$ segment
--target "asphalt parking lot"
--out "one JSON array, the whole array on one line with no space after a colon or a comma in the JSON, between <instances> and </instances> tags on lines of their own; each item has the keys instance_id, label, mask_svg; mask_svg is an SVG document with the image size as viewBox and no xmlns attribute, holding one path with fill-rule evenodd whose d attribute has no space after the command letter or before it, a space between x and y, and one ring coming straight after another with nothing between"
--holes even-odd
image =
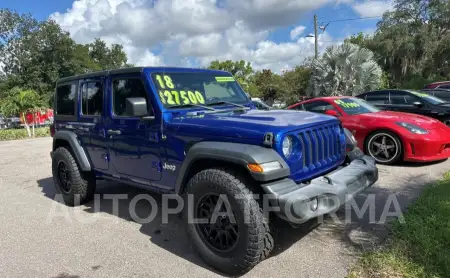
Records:
<instances>
[{"instance_id":1,"label":"asphalt parking lot","mask_svg":"<svg viewBox=\"0 0 450 278\"><path fill-rule=\"evenodd\" d=\"M55 196L51 174L49 151L51 147L51 138L0 142L0 271L2 277L192 277L212 277L221 275L205 265L193 251L187 239L180 219L175 215L169 217L169 224L162 224L161 216L157 215L151 223L141 224L134 222L128 210L131 203L127 200L120 200L118 212L113 212L112 200L100 199L99 209L89 204L76 208L68 208L54 200ZM245 276L254 277L344 277L360 251L384 239L387 225L378 223L388 215L384 205L391 204L389 211L395 213L397 203L402 209L418 196L426 183L439 179L445 171L450 170L450 160L426 165L408 164L404 166L380 166L380 179L375 186L357 198L357 204L362 205L368 198L375 201L373 218L367 213L358 218L356 212L348 214L344 207L337 213L336 218L328 217L320 226L314 221L296 228L280 224L279 232L275 235L277 242L272 256L261 263ZM143 193L144 191L117 184L101 182L96 192L100 194L127 194L131 196ZM151 207L147 202L137 202L136 209L138 215L150 214ZM345 223L346 216L352 215L351 223ZM58 210L61 215L50 214ZM160 196L152 195L157 201ZM68 214L62 215L65 209Z\"/></svg>"}]
</instances>

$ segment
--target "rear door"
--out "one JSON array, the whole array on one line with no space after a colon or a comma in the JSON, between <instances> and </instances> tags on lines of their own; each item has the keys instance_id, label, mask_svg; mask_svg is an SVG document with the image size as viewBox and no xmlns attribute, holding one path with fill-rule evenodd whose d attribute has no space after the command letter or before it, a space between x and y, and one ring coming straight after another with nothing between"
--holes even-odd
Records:
<instances>
[{"instance_id":1,"label":"rear door","mask_svg":"<svg viewBox=\"0 0 450 278\"><path fill-rule=\"evenodd\" d=\"M389 91L383 90L385 91L380 91L370 92L366 94L364 99L368 102L382 110L388 110L389 108Z\"/></svg>"},{"instance_id":2,"label":"rear door","mask_svg":"<svg viewBox=\"0 0 450 278\"><path fill-rule=\"evenodd\" d=\"M82 137L88 138L85 142L85 147L91 160L94 169L106 172L109 168L108 155L108 142L105 131L105 115L104 111L105 81L104 77L96 77L98 78L81 80L79 86L79 120L80 128L79 132Z\"/></svg>"}]
</instances>

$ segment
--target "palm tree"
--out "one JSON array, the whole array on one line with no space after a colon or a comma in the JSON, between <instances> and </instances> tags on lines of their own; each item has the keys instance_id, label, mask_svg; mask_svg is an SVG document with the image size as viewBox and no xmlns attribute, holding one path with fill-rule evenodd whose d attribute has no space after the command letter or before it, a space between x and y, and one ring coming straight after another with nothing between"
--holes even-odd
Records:
<instances>
[{"instance_id":1,"label":"palm tree","mask_svg":"<svg viewBox=\"0 0 450 278\"><path fill-rule=\"evenodd\" d=\"M328 47L321 57L312 62L313 73L312 80L316 82L320 95L329 95L333 96L340 95L355 95L370 90L378 88L381 82L382 71L379 65L373 59L373 53L369 50L350 43L345 43L341 45ZM314 86L314 82L310 82L310 86Z\"/></svg>"},{"instance_id":2,"label":"palm tree","mask_svg":"<svg viewBox=\"0 0 450 278\"><path fill-rule=\"evenodd\" d=\"M34 117L36 112L42 110L44 106L42 101L39 95L33 90L24 90L17 88L13 88L8 94L6 98L3 99L1 104L0 109L6 116L10 116L21 115L23 121L29 137L31 137L31 134L29 126L25 117L26 112L32 112ZM33 137L34 135L34 124L35 124L33 119Z\"/></svg>"}]
</instances>

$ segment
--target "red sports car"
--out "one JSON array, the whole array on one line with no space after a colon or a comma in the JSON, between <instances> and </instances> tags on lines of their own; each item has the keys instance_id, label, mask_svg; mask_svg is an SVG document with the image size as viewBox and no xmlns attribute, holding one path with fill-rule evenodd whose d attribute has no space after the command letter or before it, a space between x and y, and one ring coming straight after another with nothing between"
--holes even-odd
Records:
<instances>
[{"instance_id":1,"label":"red sports car","mask_svg":"<svg viewBox=\"0 0 450 278\"><path fill-rule=\"evenodd\" d=\"M388 111L383 111L361 99L352 97L320 97L300 102L289 107L286 109L303 110L327 114L338 117L341 121L344 127L350 130L354 135L358 143L358 147L366 153L372 156L377 162L387 164L393 164L399 162L400 160L421 162L442 160L450 157L450 128L439 121L431 118L414 114Z\"/></svg>"}]
</instances>

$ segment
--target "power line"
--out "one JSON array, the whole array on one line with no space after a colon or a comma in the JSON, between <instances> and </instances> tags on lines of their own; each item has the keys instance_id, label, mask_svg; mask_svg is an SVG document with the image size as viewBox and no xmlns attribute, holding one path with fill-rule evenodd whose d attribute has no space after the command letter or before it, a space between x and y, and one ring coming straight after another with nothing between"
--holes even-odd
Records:
<instances>
[{"instance_id":1,"label":"power line","mask_svg":"<svg viewBox=\"0 0 450 278\"><path fill-rule=\"evenodd\" d=\"M379 15L379 16L363 17L355 18L343 19L337 20L327 21L328 23L337 22L348 21L359 20L368 19L375 18L379 18L383 16L384 15Z\"/></svg>"}]
</instances>

